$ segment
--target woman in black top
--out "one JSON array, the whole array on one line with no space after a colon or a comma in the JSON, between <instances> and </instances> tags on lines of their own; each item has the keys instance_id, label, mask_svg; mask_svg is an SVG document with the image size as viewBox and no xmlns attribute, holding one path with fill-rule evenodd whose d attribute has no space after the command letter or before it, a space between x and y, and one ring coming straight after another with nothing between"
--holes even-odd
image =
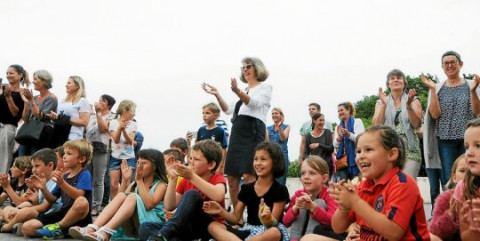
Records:
<instances>
[{"instance_id":1,"label":"woman in black top","mask_svg":"<svg viewBox=\"0 0 480 241\"><path fill-rule=\"evenodd\" d=\"M4 85L3 82L0 92L0 173L7 173L12 161L13 149L15 141L14 139L18 123L22 116L24 105L24 101L21 92L22 90L21 85L26 85L27 87L30 85L30 81L28 77L28 73L19 65L11 65L7 70L7 76L8 84Z\"/></svg>"}]
</instances>

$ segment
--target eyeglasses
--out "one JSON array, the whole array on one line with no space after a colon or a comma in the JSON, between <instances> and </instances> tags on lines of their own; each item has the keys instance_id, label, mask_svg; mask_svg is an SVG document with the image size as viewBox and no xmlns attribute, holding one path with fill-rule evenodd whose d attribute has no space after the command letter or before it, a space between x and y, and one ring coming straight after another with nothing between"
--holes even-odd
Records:
<instances>
[{"instance_id":1,"label":"eyeglasses","mask_svg":"<svg viewBox=\"0 0 480 241\"><path fill-rule=\"evenodd\" d=\"M242 71L246 69L248 70L249 69L255 65L252 64L248 64L241 67L241 69Z\"/></svg>"},{"instance_id":2,"label":"eyeglasses","mask_svg":"<svg viewBox=\"0 0 480 241\"><path fill-rule=\"evenodd\" d=\"M443 66L445 67L449 66L453 66L457 65L458 61L456 60L452 60L454 61L447 61L442 63Z\"/></svg>"}]
</instances>

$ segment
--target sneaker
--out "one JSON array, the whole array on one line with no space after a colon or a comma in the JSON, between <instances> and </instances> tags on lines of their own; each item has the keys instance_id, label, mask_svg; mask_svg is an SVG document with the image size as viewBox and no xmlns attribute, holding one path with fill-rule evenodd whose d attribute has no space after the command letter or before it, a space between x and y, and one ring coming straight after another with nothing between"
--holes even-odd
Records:
<instances>
[{"instance_id":1,"label":"sneaker","mask_svg":"<svg viewBox=\"0 0 480 241\"><path fill-rule=\"evenodd\" d=\"M35 232L39 235L43 237L42 238L47 240L56 239L61 239L65 237L59 224L57 223L53 224L50 224L46 225L41 229L39 229Z\"/></svg>"}]
</instances>

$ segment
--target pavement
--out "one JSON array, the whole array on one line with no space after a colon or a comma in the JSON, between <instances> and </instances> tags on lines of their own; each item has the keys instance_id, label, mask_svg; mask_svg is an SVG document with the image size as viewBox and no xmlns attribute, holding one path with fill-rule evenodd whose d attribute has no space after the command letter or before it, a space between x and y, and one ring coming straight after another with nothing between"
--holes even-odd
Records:
<instances>
[{"instance_id":1,"label":"pavement","mask_svg":"<svg viewBox=\"0 0 480 241\"><path fill-rule=\"evenodd\" d=\"M428 221L431 217L431 210L432 210L429 193L429 189L428 178L424 177L418 177L417 180L424 202L424 207L427 219ZM26 238L17 236L13 234L7 233L0 233L0 241L13 241L36 240L43 240L40 238ZM287 181L287 188L289 189L289 193L293 195L294 191L298 189L298 183L292 183ZM75 239L56 239L61 241L64 240L77 240ZM228 192L226 196L227 198L228 196Z\"/></svg>"}]
</instances>

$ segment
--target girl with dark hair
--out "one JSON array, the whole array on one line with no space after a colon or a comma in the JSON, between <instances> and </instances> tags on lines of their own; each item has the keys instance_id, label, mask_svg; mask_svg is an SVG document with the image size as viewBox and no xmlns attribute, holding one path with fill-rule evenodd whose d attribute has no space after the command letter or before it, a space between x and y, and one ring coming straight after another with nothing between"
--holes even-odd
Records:
<instances>
[{"instance_id":1,"label":"girl with dark hair","mask_svg":"<svg viewBox=\"0 0 480 241\"><path fill-rule=\"evenodd\" d=\"M109 240L117 228L121 226L127 235L136 235L139 224L145 222L165 222L165 215L163 209L163 199L165 194L167 183L166 169L163 155L160 151L152 149L140 150L134 183L128 183L131 177L133 169L127 165L124 159L121 165L122 173L122 183L120 187L120 191L110 203L106 206L102 212L94 222L86 227L71 227L68 232L73 238L84 240Z\"/></svg>"},{"instance_id":2,"label":"girl with dark hair","mask_svg":"<svg viewBox=\"0 0 480 241\"><path fill-rule=\"evenodd\" d=\"M217 215L229 223L234 224L238 224L242 217L243 210L247 207L248 217L247 222L242 228L236 229L216 221L209 224L208 231L216 240L243 240L255 237L261 240L279 240L286 241L290 240L285 226L280 223L283 215L283 211L289 200L288 190L285 186L278 183L275 179L283 174L284 168L284 158L282 150L278 144L271 142L262 142L257 146L253 163L254 169L258 178L255 182L242 185L242 187L238 195L238 201L234 209L233 213L226 211L218 202L212 201L205 202L203 206L204 211L212 215Z\"/></svg>"}]
</instances>

